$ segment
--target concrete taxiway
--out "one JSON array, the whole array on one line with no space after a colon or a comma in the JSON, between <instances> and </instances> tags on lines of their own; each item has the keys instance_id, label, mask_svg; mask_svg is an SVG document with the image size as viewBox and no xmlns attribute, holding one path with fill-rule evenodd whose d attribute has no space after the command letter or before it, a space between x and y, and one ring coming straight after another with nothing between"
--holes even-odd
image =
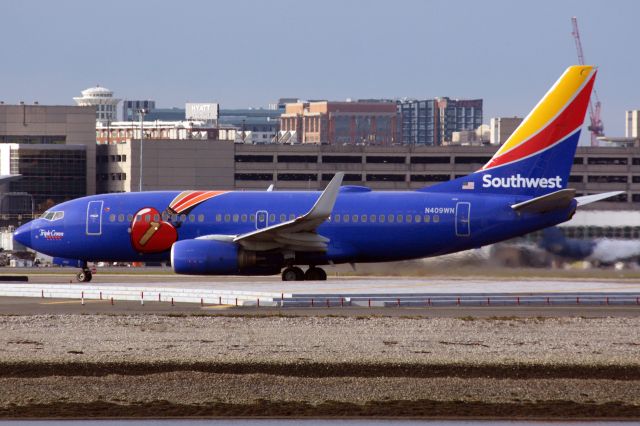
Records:
<instances>
[{"instance_id":1,"label":"concrete taxiway","mask_svg":"<svg viewBox=\"0 0 640 426\"><path fill-rule=\"evenodd\" d=\"M533 308L537 311L562 307L640 310L640 282L636 280L597 280L495 279L409 278L386 277L364 278L360 277L333 279L322 282L283 282L273 278L263 279L249 279L240 277L199 279L172 276L164 279L153 277L147 283L139 277L115 276L102 276L100 282L86 283L67 283L54 279L48 281L42 277L27 283L0 283L0 296L11 298L37 298L40 303L63 304L65 300L75 300L84 303L99 303L132 302L140 310L142 306L154 303L159 305L195 304L212 309L234 307L288 308L295 309L320 308L486 308L510 308L514 310Z\"/></svg>"}]
</instances>

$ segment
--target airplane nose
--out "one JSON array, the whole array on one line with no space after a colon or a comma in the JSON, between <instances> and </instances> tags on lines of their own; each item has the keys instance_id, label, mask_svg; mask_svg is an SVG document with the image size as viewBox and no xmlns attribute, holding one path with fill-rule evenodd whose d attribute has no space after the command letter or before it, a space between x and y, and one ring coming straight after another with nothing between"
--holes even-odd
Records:
<instances>
[{"instance_id":1,"label":"airplane nose","mask_svg":"<svg viewBox=\"0 0 640 426\"><path fill-rule=\"evenodd\" d=\"M14 232L13 236L14 240L26 247L31 247L31 237L32 223L30 222L17 228Z\"/></svg>"}]
</instances>

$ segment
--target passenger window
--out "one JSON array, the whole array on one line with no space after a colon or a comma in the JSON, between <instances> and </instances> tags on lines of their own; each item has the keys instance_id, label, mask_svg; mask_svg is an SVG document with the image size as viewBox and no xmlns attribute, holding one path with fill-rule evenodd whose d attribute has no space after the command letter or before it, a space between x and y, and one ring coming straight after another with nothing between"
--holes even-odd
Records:
<instances>
[{"instance_id":1,"label":"passenger window","mask_svg":"<svg viewBox=\"0 0 640 426\"><path fill-rule=\"evenodd\" d=\"M440 220L440 219L439 215L434 215L433 217L433 221L434 223L438 223Z\"/></svg>"},{"instance_id":2,"label":"passenger window","mask_svg":"<svg viewBox=\"0 0 640 426\"><path fill-rule=\"evenodd\" d=\"M178 220L178 216L177 214L173 214L171 215L171 219L173 222L177 222Z\"/></svg>"},{"instance_id":3,"label":"passenger window","mask_svg":"<svg viewBox=\"0 0 640 426\"><path fill-rule=\"evenodd\" d=\"M358 215L352 215L352 222L354 223L358 223Z\"/></svg>"},{"instance_id":4,"label":"passenger window","mask_svg":"<svg viewBox=\"0 0 640 426\"><path fill-rule=\"evenodd\" d=\"M198 222L202 223L203 221L204 223L204 214L199 214L198 217Z\"/></svg>"},{"instance_id":5,"label":"passenger window","mask_svg":"<svg viewBox=\"0 0 640 426\"><path fill-rule=\"evenodd\" d=\"M361 215L360 219L363 223L367 222L367 215Z\"/></svg>"},{"instance_id":6,"label":"passenger window","mask_svg":"<svg viewBox=\"0 0 640 426\"><path fill-rule=\"evenodd\" d=\"M119 214L118 217L118 222L124 222L125 218L124 214Z\"/></svg>"},{"instance_id":7,"label":"passenger window","mask_svg":"<svg viewBox=\"0 0 640 426\"><path fill-rule=\"evenodd\" d=\"M289 214L289 220L294 220L295 218L295 214Z\"/></svg>"},{"instance_id":8,"label":"passenger window","mask_svg":"<svg viewBox=\"0 0 640 426\"><path fill-rule=\"evenodd\" d=\"M388 217L388 222L390 223L394 223L394 220L395 218L393 214L389 214Z\"/></svg>"},{"instance_id":9,"label":"passenger window","mask_svg":"<svg viewBox=\"0 0 640 426\"><path fill-rule=\"evenodd\" d=\"M275 213L274 215L273 213L269 215L269 221L270 223L274 223L275 221Z\"/></svg>"},{"instance_id":10,"label":"passenger window","mask_svg":"<svg viewBox=\"0 0 640 426\"><path fill-rule=\"evenodd\" d=\"M127 219L129 222L133 220L133 214L128 214L127 217Z\"/></svg>"},{"instance_id":11,"label":"passenger window","mask_svg":"<svg viewBox=\"0 0 640 426\"><path fill-rule=\"evenodd\" d=\"M255 223L255 216L256 215L252 214L250 216L250 221L251 223Z\"/></svg>"},{"instance_id":12,"label":"passenger window","mask_svg":"<svg viewBox=\"0 0 640 426\"><path fill-rule=\"evenodd\" d=\"M221 222L222 220L222 215L220 214L216 214L215 219L216 222Z\"/></svg>"},{"instance_id":13,"label":"passenger window","mask_svg":"<svg viewBox=\"0 0 640 426\"><path fill-rule=\"evenodd\" d=\"M349 216L350 215L346 214L344 215L343 216L343 222L348 223L349 221Z\"/></svg>"},{"instance_id":14,"label":"passenger window","mask_svg":"<svg viewBox=\"0 0 640 426\"><path fill-rule=\"evenodd\" d=\"M340 222L340 218L341 218L339 214L335 214L337 215L334 215L334 220L337 224L338 223Z\"/></svg>"},{"instance_id":15,"label":"passenger window","mask_svg":"<svg viewBox=\"0 0 640 426\"><path fill-rule=\"evenodd\" d=\"M422 219L423 218L419 215L415 215L415 219L414 217L416 223L420 223Z\"/></svg>"},{"instance_id":16,"label":"passenger window","mask_svg":"<svg viewBox=\"0 0 640 426\"><path fill-rule=\"evenodd\" d=\"M430 215L424 215L424 221L425 223L429 223L430 221Z\"/></svg>"},{"instance_id":17,"label":"passenger window","mask_svg":"<svg viewBox=\"0 0 640 426\"><path fill-rule=\"evenodd\" d=\"M375 223L377 218L377 216L373 214L371 215L370 216L370 222Z\"/></svg>"},{"instance_id":18,"label":"passenger window","mask_svg":"<svg viewBox=\"0 0 640 426\"><path fill-rule=\"evenodd\" d=\"M406 215L406 218L405 219L407 223L412 223L412 215Z\"/></svg>"},{"instance_id":19,"label":"passenger window","mask_svg":"<svg viewBox=\"0 0 640 426\"><path fill-rule=\"evenodd\" d=\"M231 215L229 214L225 214L224 217L224 221L226 222L230 222L231 219Z\"/></svg>"},{"instance_id":20,"label":"passenger window","mask_svg":"<svg viewBox=\"0 0 640 426\"><path fill-rule=\"evenodd\" d=\"M403 221L403 216L399 214L397 216L397 221L398 223L402 223Z\"/></svg>"},{"instance_id":21,"label":"passenger window","mask_svg":"<svg viewBox=\"0 0 640 426\"><path fill-rule=\"evenodd\" d=\"M169 215L166 211L162 213L161 216L164 221L167 221L169 217Z\"/></svg>"},{"instance_id":22,"label":"passenger window","mask_svg":"<svg viewBox=\"0 0 640 426\"><path fill-rule=\"evenodd\" d=\"M380 223L384 223L385 221L386 216L382 214L380 215L379 216L379 221Z\"/></svg>"},{"instance_id":23,"label":"passenger window","mask_svg":"<svg viewBox=\"0 0 640 426\"><path fill-rule=\"evenodd\" d=\"M114 215L113 213L109 215L109 220L110 222L114 222L115 220L115 213ZM148 218L148 215L147 216Z\"/></svg>"},{"instance_id":24,"label":"passenger window","mask_svg":"<svg viewBox=\"0 0 640 426\"><path fill-rule=\"evenodd\" d=\"M241 222L246 223L248 218L247 215L248 214L242 214L241 217Z\"/></svg>"},{"instance_id":25,"label":"passenger window","mask_svg":"<svg viewBox=\"0 0 640 426\"><path fill-rule=\"evenodd\" d=\"M190 214L189 217L189 221L191 222L195 222L195 216L194 214Z\"/></svg>"},{"instance_id":26,"label":"passenger window","mask_svg":"<svg viewBox=\"0 0 640 426\"><path fill-rule=\"evenodd\" d=\"M149 223L151 220L151 216L150 214L146 214L144 217L144 222ZM110 215L110 221L114 221L111 218L111 216L115 216L113 215L114 214Z\"/></svg>"},{"instance_id":27,"label":"passenger window","mask_svg":"<svg viewBox=\"0 0 640 426\"><path fill-rule=\"evenodd\" d=\"M236 223L239 221L239 216L238 214L234 214L233 217L233 222Z\"/></svg>"},{"instance_id":28,"label":"passenger window","mask_svg":"<svg viewBox=\"0 0 640 426\"><path fill-rule=\"evenodd\" d=\"M187 217L186 214L182 214L181 216L180 214L180 221L182 222L186 222Z\"/></svg>"},{"instance_id":29,"label":"passenger window","mask_svg":"<svg viewBox=\"0 0 640 426\"><path fill-rule=\"evenodd\" d=\"M153 219L156 222L160 221L159 220L159 216L158 214L154 214Z\"/></svg>"},{"instance_id":30,"label":"passenger window","mask_svg":"<svg viewBox=\"0 0 640 426\"><path fill-rule=\"evenodd\" d=\"M280 222L285 222L286 220L286 215L284 214L280 214Z\"/></svg>"}]
</instances>

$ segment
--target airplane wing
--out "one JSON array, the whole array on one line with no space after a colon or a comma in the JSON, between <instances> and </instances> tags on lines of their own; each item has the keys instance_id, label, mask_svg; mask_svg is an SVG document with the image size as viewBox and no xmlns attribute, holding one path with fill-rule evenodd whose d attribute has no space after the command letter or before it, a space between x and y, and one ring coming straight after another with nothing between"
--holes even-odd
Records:
<instances>
[{"instance_id":1,"label":"airplane wing","mask_svg":"<svg viewBox=\"0 0 640 426\"><path fill-rule=\"evenodd\" d=\"M334 176L313 206L307 213L292 220L240 235L234 237L232 241L240 244L244 247L251 250L267 250L277 248L283 248L298 251L325 251L329 239L316 233L316 229L326 220L330 217L345 173L339 172Z\"/></svg>"}]
</instances>

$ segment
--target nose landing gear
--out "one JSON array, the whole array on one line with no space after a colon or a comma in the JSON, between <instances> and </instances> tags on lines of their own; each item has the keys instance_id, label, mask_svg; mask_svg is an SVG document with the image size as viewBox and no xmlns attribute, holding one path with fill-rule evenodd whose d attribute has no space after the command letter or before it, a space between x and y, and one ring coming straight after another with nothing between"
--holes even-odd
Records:
<instances>
[{"instance_id":1,"label":"nose landing gear","mask_svg":"<svg viewBox=\"0 0 640 426\"><path fill-rule=\"evenodd\" d=\"M282 275L282 281L300 281L304 280L311 281L323 281L327 279L326 272L321 268L314 266L309 267L309 268L305 273L301 268L293 266L289 266L283 270Z\"/></svg>"}]
</instances>

